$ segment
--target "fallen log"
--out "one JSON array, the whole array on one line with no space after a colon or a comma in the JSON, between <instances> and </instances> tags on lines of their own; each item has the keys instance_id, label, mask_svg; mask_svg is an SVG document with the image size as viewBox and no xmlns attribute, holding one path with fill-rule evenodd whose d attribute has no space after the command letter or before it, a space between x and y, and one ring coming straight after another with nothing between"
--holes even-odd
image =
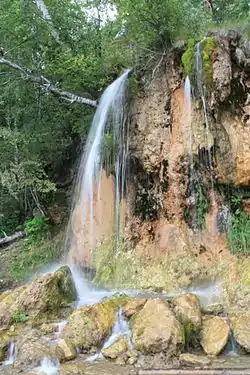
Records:
<instances>
[{"instance_id":1,"label":"fallen log","mask_svg":"<svg viewBox=\"0 0 250 375\"><path fill-rule=\"evenodd\" d=\"M25 237L25 232L23 231L19 231L10 236L6 236L2 238L0 238L0 247L3 246L8 245L16 241L17 240L22 238Z\"/></svg>"},{"instance_id":2,"label":"fallen log","mask_svg":"<svg viewBox=\"0 0 250 375\"><path fill-rule=\"evenodd\" d=\"M164 370L139 370L138 375L250 375L250 369L168 369Z\"/></svg>"}]
</instances>

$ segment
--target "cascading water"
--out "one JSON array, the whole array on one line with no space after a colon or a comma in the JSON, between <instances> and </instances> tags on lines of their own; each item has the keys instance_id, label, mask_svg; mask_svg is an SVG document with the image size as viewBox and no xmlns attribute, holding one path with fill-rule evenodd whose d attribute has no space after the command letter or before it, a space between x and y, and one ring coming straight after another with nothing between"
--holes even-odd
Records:
<instances>
[{"instance_id":1,"label":"cascading water","mask_svg":"<svg viewBox=\"0 0 250 375\"><path fill-rule=\"evenodd\" d=\"M59 373L59 361L53 361L50 359L46 357L41 361L41 365L33 370L39 374L46 375L58 375Z\"/></svg>"},{"instance_id":2,"label":"cascading water","mask_svg":"<svg viewBox=\"0 0 250 375\"><path fill-rule=\"evenodd\" d=\"M8 350L8 356L6 362L5 360L5 365L12 365L14 363L15 357L15 344L13 338L10 342Z\"/></svg>"},{"instance_id":3,"label":"cascading water","mask_svg":"<svg viewBox=\"0 0 250 375\"><path fill-rule=\"evenodd\" d=\"M68 262L73 268L78 294L83 293L84 285L79 283L80 278L77 275L77 266L91 266L91 254L97 245L103 241L106 235L110 236L115 233L116 242L115 247L118 243L120 234L120 225L121 217L120 204L124 197L125 188L126 166L126 161L128 153L128 124L126 116L126 106L125 95L128 77L130 70L126 70L124 74L108 86L101 98L99 105L95 114L89 134L85 150L81 159L74 197L73 208L70 219L66 250L68 253ZM114 167L115 181L103 171L105 159L103 150L106 146L112 134L112 140L111 145L113 157L111 157ZM108 202L105 202L103 196L106 185L106 192L105 196L108 196Z\"/></svg>"}]
</instances>

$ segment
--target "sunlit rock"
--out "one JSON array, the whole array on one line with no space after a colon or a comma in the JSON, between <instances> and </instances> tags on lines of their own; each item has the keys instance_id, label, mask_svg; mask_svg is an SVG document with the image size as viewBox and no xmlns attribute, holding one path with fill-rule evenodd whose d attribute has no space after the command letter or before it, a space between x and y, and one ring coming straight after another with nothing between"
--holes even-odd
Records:
<instances>
[{"instance_id":1,"label":"sunlit rock","mask_svg":"<svg viewBox=\"0 0 250 375\"><path fill-rule=\"evenodd\" d=\"M212 317L214 318L209 318L203 321L202 325L201 338L201 344L206 354L211 355L216 355L220 354L225 347L227 343L229 338L230 328L227 322L223 319L219 317Z\"/></svg>"}]
</instances>

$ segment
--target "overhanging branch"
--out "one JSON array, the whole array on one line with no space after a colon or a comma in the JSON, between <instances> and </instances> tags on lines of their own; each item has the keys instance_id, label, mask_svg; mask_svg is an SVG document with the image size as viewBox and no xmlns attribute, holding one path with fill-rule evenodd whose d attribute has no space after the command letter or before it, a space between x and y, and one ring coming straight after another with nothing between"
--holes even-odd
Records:
<instances>
[{"instance_id":1,"label":"overhanging branch","mask_svg":"<svg viewBox=\"0 0 250 375\"><path fill-rule=\"evenodd\" d=\"M77 103L89 105L95 107L97 106L97 101L93 100L79 96L67 91L63 90L59 88L52 82L46 78L41 75L39 76L34 76L29 70L24 68L13 62L2 57L0 57L0 65L6 66L15 70L19 72L22 78L26 80L34 83L57 96L72 103Z\"/></svg>"}]
</instances>

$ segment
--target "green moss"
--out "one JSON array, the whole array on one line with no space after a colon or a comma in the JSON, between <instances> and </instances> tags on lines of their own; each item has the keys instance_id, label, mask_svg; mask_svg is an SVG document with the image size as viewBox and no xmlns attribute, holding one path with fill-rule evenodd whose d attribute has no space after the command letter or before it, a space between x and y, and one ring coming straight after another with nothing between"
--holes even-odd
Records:
<instances>
[{"instance_id":1,"label":"green moss","mask_svg":"<svg viewBox=\"0 0 250 375\"><path fill-rule=\"evenodd\" d=\"M29 317L25 314L21 312L16 311L16 312L13 313L12 318L13 322L18 324L22 324L28 321Z\"/></svg>"},{"instance_id":2,"label":"green moss","mask_svg":"<svg viewBox=\"0 0 250 375\"><path fill-rule=\"evenodd\" d=\"M180 319L180 323L183 336L184 340L184 344L185 350L189 350L192 348L198 348L200 345L200 337L201 327L199 326L197 327L193 325L190 321L186 321L182 319Z\"/></svg>"},{"instance_id":3,"label":"green moss","mask_svg":"<svg viewBox=\"0 0 250 375\"><path fill-rule=\"evenodd\" d=\"M188 47L184 54L182 56L182 63L184 67L184 72L185 70L186 75L192 76L194 71L195 50L195 40L196 39L192 38L188 40Z\"/></svg>"},{"instance_id":4,"label":"green moss","mask_svg":"<svg viewBox=\"0 0 250 375\"><path fill-rule=\"evenodd\" d=\"M250 218L249 214L245 212L240 209L237 209L232 217L232 221L230 227L228 231L228 244L233 254L241 254L245 255L250 253Z\"/></svg>"},{"instance_id":5,"label":"green moss","mask_svg":"<svg viewBox=\"0 0 250 375\"><path fill-rule=\"evenodd\" d=\"M206 197L204 186L200 184L197 184L196 187L196 222L197 228L201 230L204 229L205 225L205 217L209 207L209 202L207 198Z\"/></svg>"},{"instance_id":6,"label":"green moss","mask_svg":"<svg viewBox=\"0 0 250 375\"><path fill-rule=\"evenodd\" d=\"M207 37L202 44L202 50L203 70L203 80L207 87L211 87L213 80L213 55L216 49L216 42L214 38L212 37Z\"/></svg>"}]
</instances>

